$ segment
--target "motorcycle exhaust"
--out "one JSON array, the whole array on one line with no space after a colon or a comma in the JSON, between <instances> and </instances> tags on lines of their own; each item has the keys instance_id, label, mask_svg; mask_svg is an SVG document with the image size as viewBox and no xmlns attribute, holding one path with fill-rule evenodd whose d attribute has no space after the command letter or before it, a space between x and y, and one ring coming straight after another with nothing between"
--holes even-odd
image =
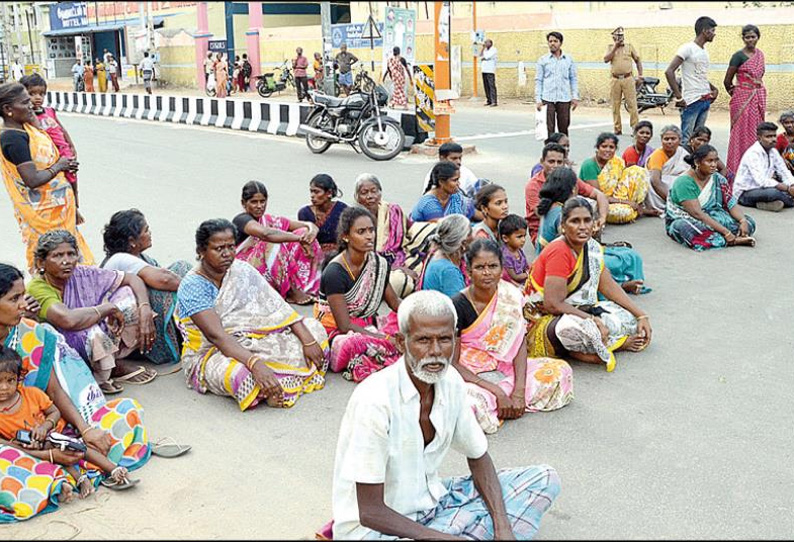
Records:
<instances>
[{"instance_id":1,"label":"motorcycle exhaust","mask_svg":"<svg viewBox=\"0 0 794 542\"><path fill-rule=\"evenodd\" d=\"M342 140L340 137L334 134L328 133L312 127L306 124L301 124L298 129L306 134L309 134L320 139L322 139L338 143Z\"/></svg>"}]
</instances>

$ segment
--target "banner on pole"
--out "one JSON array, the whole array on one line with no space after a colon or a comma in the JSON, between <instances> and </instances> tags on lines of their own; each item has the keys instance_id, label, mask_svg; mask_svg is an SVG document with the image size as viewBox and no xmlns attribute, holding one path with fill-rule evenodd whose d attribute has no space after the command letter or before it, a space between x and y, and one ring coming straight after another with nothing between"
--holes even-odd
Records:
<instances>
[{"instance_id":1,"label":"banner on pole","mask_svg":"<svg viewBox=\"0 0 794 542\"><path fill-rule=\"evenodd\" d=\"M433 132L435 129L435 119L434 106L435 96L434 85L433 66L429 65L413 65L414 78L415 100L415 109L417 122L420 129L425 132Z\"/></svg>"}]
</instances>

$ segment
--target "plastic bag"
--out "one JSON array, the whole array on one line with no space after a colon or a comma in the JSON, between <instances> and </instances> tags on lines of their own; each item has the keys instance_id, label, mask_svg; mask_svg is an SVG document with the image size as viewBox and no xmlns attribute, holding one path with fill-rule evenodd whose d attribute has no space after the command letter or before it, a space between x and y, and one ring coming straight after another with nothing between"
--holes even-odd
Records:
<instances>
[{"instance_id":1,"label":"plastic bag","mask_svg":"<svg viewBox=\"0 0 794 542\"><path fill-rule=\"evenodd\" d=\"M548 128L546 119L547 117L547 105L543 105L539 111L536 108L535 119L535 139L539 141L545 141L548 137Z\"/></svg>"}]
</instances>

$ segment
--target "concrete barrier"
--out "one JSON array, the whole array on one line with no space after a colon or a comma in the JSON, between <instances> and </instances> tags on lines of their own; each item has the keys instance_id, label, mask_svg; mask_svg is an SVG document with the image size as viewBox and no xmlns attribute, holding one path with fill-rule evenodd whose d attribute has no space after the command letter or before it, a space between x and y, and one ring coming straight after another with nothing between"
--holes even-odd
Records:
<instances>
[{"instance_id":1,"label":"concrete barrier","mask_svg":"<svg viewBox=\"0 0 794 542\"><path fill-rule=\"evenodd\" d=\"M199 96L171 96L140 94L107 94L64 91L47 91L47 105L58 111L195 125L211 126L292 137L304 137L298 133L300 124L306 121L313 107L308 104L265 101L258 99L222 99ZM419 130L415 114L409 111L387 110L387 115L400 122L406 136L405 148L409 149L414 143L423 143L428 134Z\"/></svg>"}]
</instances>

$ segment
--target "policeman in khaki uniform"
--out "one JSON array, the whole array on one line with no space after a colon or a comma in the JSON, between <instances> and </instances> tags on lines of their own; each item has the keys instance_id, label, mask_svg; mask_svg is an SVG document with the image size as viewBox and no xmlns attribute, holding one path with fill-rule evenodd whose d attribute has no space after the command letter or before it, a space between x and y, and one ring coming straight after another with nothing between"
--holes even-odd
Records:
<instances>
[{"instance_id":1,"label":"policeman in khaki uniform","mask_svg":"<svg viewBox=\"0 0 794 542\"><path fill-rule=\"evenodd\" d=\"M622 122L620 109L622 97L625 97L630 115L630 124L632 128L639 120L638 115L636 91L636 86L642 83L643 79L642 74L643 69L640 58L633 46L624 42L624 27L618 27L612 32L613 44L607 47L604 63L611 63L611 78L610 97L612 105L613 118L615 133L619 135L622 133ZM633 62L636 62L638 75L636 82L633 76Z\"/></svg>"}]
</instances>

